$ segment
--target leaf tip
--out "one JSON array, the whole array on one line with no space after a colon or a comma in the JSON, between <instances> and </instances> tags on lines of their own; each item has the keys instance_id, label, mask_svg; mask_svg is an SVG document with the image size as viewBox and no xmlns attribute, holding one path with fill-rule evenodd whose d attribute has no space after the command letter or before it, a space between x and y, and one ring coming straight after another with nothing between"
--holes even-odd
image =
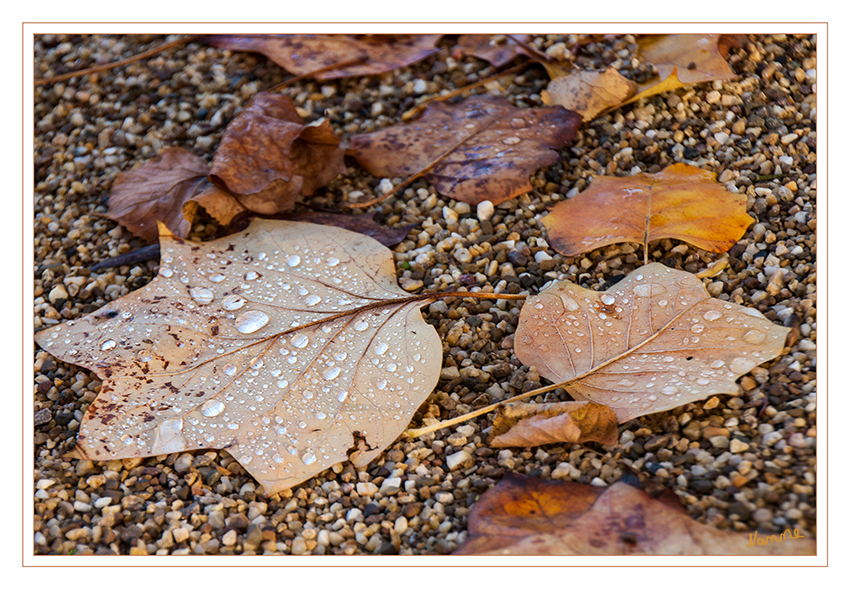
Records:
<instances>
[{"instance_id":1,"label":"leaf tip","mask_svg":"<svg viewBox=\"0 0 850 589\"><path fill-rule=\"evenodd\" d=\"M158 234L160 238L165 237L174 237L174 233L161 221L157 221Z\"/></svg>"}]
</instances>

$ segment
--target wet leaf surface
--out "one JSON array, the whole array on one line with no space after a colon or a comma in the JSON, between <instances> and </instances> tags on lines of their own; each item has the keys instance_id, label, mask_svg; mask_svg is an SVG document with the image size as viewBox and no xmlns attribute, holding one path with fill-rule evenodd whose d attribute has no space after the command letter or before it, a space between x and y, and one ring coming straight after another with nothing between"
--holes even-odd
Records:
<instances>
[{"instance_id":1,"label":"wet leaf surface","mask_svg":"<svg viewBox=\"0 0 850 589\"><path fill-rule=\"evenodd\" d=\"M210 174L213 182L227 189L245 208L264 214L275 214L293 208L298 194L308 196L345 171L343 160L344 154L328 120L305 125L296 111L291 97L259 92L228 126L215 153Z\"/></svg>"},{"instance_id":2,"label":"wet leaf surface","mask_svg":"<svg viewBox=\"0 0 850 589\"><path fill-rule=\"evenodd\" d=\"M76 456L93 460L141 457L207 448L226 449L272 494L290 487L345 459L364 467L403 431L413 414L437 383L442 359L440 340L434 328L425 322L418 308L429 301L411 300L396 282L392 253L373 239L333 227L281 221L257 221L242 233L207 243L191 243L167 234L161 235L162 256L158 276L149 284L85 317L36 333L36 343L56 357L94 371L105 382L80 424Z\"/></svg>"},{"instance_id":3,"label":"wet leaf surface","mask_svg":"<svg viewBox=\"0 0 850 589\"><path fill-rule=\"evenodd\" d=\"M330 66L362 57L364 62L319 72L312 76L319 80L327 80L355 76L368 76L383 73L421 61L437 51L436 44L442 35L211 35L204 37L205 42L215 47L225 49L260 53L290 73L299 74L309 74Z\"/></svg>"},{"instance_id":4,"label":"wet leaf surface","mask_svg":"<svg viewBox=\"0 0 850 589\"><path fill-rule=\"evenodd\" d=\"M557 204L542 220L553 248L564 255L572 256L611 244L626 242L644 244L666 238L678 239L712 252L726 252L742 237L753 220L747 213L747 195L730 193L715 180L715 174L686 164L676 163L655 174L638 174L626 177L594 176L589 188L572 198Z\"/></svg>"},{"instance_id":5,"label":"wet leaf surface","mask_svg":"<svg viewBox=\"0 0 850 589\"><path fill-rule=\"evenodd\" d=\"M358 163L376 177L404 177L418 172L448 152L451 153L424 175L442 195L474 205L487 200L498 204L532 189L528 176L536 170L558 162L560 158L556 151L572 140L581 121L580 115L559 107L517 109L504 98L491 96L474 96L460 103L451 105L440 103L430 105L420 119L351 138L351 148Z\"/></svg>"},{"instance_id":6,"label":"wet leaf surface","mask_svg":"<svg viewBox=\"0 0 850 589\"><path fill-rule=\"evenodd\" d=\"M569 481L550 481L508 473L500 483L484 494L471 510L469 521L469 540L455 551L455 555L762 555L770 554L811 555L817 553L813 538L794 537L792 529L781 541L777 535L738 533L719 530L693 520L684 510L673 492L666 489L655 498L630 483L619 481L607 488L581 484ZM759 544L759 538L768 539L766 544Z\"/></svg>"},{"instance_id":7,"label":"wet leaf surface","mask_svg":"<svg viewBox=\"0 0 850 589\"><path fill-rule=\"evenodd\" d=\"M618 423L616 414L607 406L592 402L534 403L513 403L502 406L493 422L493 437L489 445L493 447L532 447L547 444L597 442L603 444L613 444L617 443Z\"/></svg>"},{"instance_id":8,"label":"wet leaf surface","mask_svg":"<svg viewBox=\"0 0 850 589\"><path fill-rule=\"evenodd\" d=\"M769 321L757 310L710 297L699 279L691 274L654 263L635 270L606 291L592 291L569 282L559 282L524 303L515 337L515 353L523 364L535 367L539 374L555 383L565 382L567 390L575 397L607 405L613 409L621 423L642 415L666 410L718 394L733 394L738 391L737 378L781 354L789 330Z\"/></svg>"},{"instance_id":9,"label":"wet leaf surface","mask_svg":"<svg viewBox=\"0 0 850 589\"><path fill-rule=\"evenodd\" d=\"M209 165L201 158L181 148L166 148L159 156L132 170L120 173L113 184L108 199L108 211L105 216L119 223L135 235L149 242L155 242L158 234L157 221L164 223L175 235L186 237L192 224L182 215L182 208L187 201L199 193L208 173Z\"/></svg>"}]
</instances>

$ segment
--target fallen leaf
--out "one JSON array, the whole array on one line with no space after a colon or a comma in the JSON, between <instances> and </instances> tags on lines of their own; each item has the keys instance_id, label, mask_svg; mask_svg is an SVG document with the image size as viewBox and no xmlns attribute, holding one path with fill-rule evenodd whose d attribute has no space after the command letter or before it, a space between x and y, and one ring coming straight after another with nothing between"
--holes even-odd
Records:
<instances>
[{"instance_id":1,"label":"fallen leaf","mask_svg":"<svg viewBox=\"0 0 850 589\"><path fill-rule=\"evenodd\" d=\"M328 120L304 125L290 97L278 94L258 93L228 126L215 153L210 174L211 180L231 193L244 208L265 214L274 214L293 208L297 195L309 196L344 171L344 152Z\"/></svg>"},{"instance_id":2,"label":"fallen leaf","mask_svg":"<svg viewBox=\"0 0 850 589\"><path fill-rule=\"evenodd\" d=\"M108 199L108 211L105 216L121 224L133 234L150 242L155 242L158 234L157 221L164 223L175 235L186 237L192 225L182 214L183 205L198 193L208 173L209 165L201 158L181 148L165 148L160 155L136 168L119 174L112 185Z\"/></svg>"},{"instance_id":3,"label":"fallen leaf","mask_svg":"<svg viewBox=\"0 0 850 589\"><path fill-rule=\"evenodd\" d=\"M453 105L437 103L428 106L421 118L371 133L353 136L349 144L357 162L371 174L380 177L407 176L418 172L448 152L449 154L425 174L426 178L442 195L474 205L488 199L496 205L531 190L529 175L538 169L556 163L561 158L556 151L571 141L581 121L580 115L559 107L518 109L502 97L475 96Z\"/></svg>"},{"instance_id":4,"label":"fallen leaf","mask_svg":"<svg viewBox=\"0 0 850 589\"><path fill-rule=\"evenodd\" d=\"M654 65L661 80L668 78L675 71L680 83L688 85L717 80L728 81L737 77L719 51L719 41L722 35L680 34L682 35L649 35L638 38L639 52L642 59Z\"/></svg>"},{"instance_id":5,"label":"fallen leaf","mask_svg":"<svg viewBox=\"0 0 850 589\"><path fill-rule=\"evenodd\" d=\"M782 353L788 329L770 322L757 310L710 297L699 279L691 274L654 263L635 270L606 291L593 291L568 282L555 282L547 289L524 303L515 336L515 355L525 366L534 366L539 374L554 383L562 383L574 397L611 406L621 423L642 415L666 410L713 395L737 393L736 379Z\"/></svg>"},{"instance_id":6,"label":"fallen leaf","mask_svg":"<svg viewBox=\"0 0 850 589\"><path fill-rule=\"evenodd\" d=\"M720 42L724 35L685 35L650 35L639 39L640 55L646 61L653 64L658 72L659 76L639 85L638 92L623 104L631 103L651 96L668 92L694 84L717 80L726 81L737 78L722 55Z\"/></svg>"},{"instance_id":7,"label":"fallen leaf","mask_svg":"<svg viewBox=\"0 0 850 589\"><path fill-rule=\"evenodd\" d=\"M206 180L199 187L200 193L186 201L183 206L183 216L192 223L196 221L199 209L203 209L211 217L223 226L229 225L236 217L248 211L237 199L217 186Z\"/></svg>"},{"instance_id":8,"label":"fallen leaf","mask_svg":"<svg viewBox=\"0 0 850 589\"><path fill-rule=\"evenodd\" d=\"M295 213L289 212L273 217L280 219L320 225L328 225L341 228L368 236L388 247L396 245L405 239L413 225L408 225L392 228L385 227L377 223L372 216L364 214L355 215L315 212L307 212ZM244 230L257 215L253 213L247 212L233 219L232 223L227 227L225 234L233 233Z\"/></svg>"},{"instance_id":9,"label":"fallen leaf","mask_svg":"<svg viewBox=\"0 0 850 589\"><path fill-rule=\"evenodd\" d=\"M469 518L469 539L454 551L454 555L768 555L816 555L816 542L805 532L789 530L783 538L759 533L738 533L719 530L693 520L681 506L674 493L667 488L656 499L633 485L637 482L618 481L606 488L566 481L550 481L508 473L472 507Z\"/></svg>"},{"instance_id":10,"label":"fallen leaf","mask_svg":"<svg viewBox=\"0 0 850 589\"><path fill-rule=\"evenodd\" d=\"M715 174L686 164L676 163L655 174L637 174L626 177L594 176L589 188L572 198L557 204L542 220L553 248L564 255L573 256L615 243L630 242L642 244L645 250L649 242L667 238L678 239L712 252L725 252L737 243L753 220L747 213L747 195L730 193L715 180Z\"/></svg>"},{"instance_id":11,"label":"fallen leaf","mask_svg":"<svg viewBox=\"0 0 850 589\"><path fill-rule=\"evenodd\" d=\"M502 67L519 55L528 55L523 47L514 41L510 36L502 35L489 35L468 34L459 36L458 45L464 55L470 55L488 62L496 67ZM530 35L521 34L511 36L520 42L526 43L531 39Z\"/></svg>"},{"instance_id":12,"label":"fallen leaf","mask_svg":"<svg viewBox=\"0 0 850 589\"><path fill-rule=\"evenodd\" d=\"M397 286L392 252L371 238L333 227L281 221L257 221L242 233L205 243L188 242L162 232L160 274L148 285L84 317L36 333L35 342L57 358L91 369L104 383L80 424L76 456L96 461L166 454L205 448L227 449L263 486L267 496L282 491L348 458L358 467L365 466L402 432L438 381L442 359L441 342L434 328L424 321L419 308L430 300L410 296Z\"/></svg>"},{"instance_id":13,"label":"fallen leaf","mask_svg":"<svg viewBox=\"0 0 850 589\"><path fill-rule=\"evenodd\" d=\"M638 84L622 76L616 69L609 67L604 72L592 71L578 71L564 77L559 77L551 80L546 90L540 93L544 103L548 105L559 105L581 114L584 121L590 121L606 110L621 105L638 92Z\"/></svg>"},{"instance_id":14,"label":"fallen leaf","mask_svg":"<svg viewBox=\"0 0 850 589\"><path fill-rule=\"evenodd\" d=\"M514 403L501 406L493 423L493 437L489 445L495 447L530 447L555 443L574 443L597 442L608 445L617 443L618 423L616 415L609 407L592 402L565 402L540 404Z\"/></svg>"},{"instance_id":15,"label":"fallen leaf","mask_svg":"<svg viewBox=\"0 0 850 589\"><path fill-rule=\"evenodd\" d=\"M204 37L204 41L212 46L233 51L243 51L260 53L287 71L298 75L315 73L314 78L321 81L354 76L368 76L387 72L416 63L437 52L436 44L442 35L215 35ZM316 71L363 56L365 62L318 72Z\"/></svg>"}]
</instances>

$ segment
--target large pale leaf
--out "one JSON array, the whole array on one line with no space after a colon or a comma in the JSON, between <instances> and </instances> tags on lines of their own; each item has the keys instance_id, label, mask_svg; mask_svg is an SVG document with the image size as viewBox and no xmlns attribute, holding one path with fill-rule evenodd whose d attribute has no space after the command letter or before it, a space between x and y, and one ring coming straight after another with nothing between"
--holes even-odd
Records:
<instances>
[{"instance_id":1,"label":"large pale leaf","mask_svg":"<svg viewBox=\"0 0 850 589\"><path fill-rule=\"evenodd\" d=\"M423 320L419 307L428 301L412 300L396 283L392 252L369 237L333 227L281 221L256 221L245 231L208 243L191 243L166 233L161 236L162 259L158 275L149 285L107 305L94 314L36 333L36 342L59 359L87 367L104 380L102 389L81 422L76 455L94 460L149 456L202 448L227 449L272 494L288 488L349 457L358 466L366 465L400 434L439 379L442 353L437 331Z\"/></svg>"},{"instance_id":2,"label":"large pale leaf","mask_svg":"<svg viewBox=\"0 0 850 589\"><path fill-rule=\"evenodd\" d=\"M535 367L540 375L554 382L568 382L567 388L574 397L608 405L614 410L621 423L638 416L665 410L713 395L738 392L735 380L756 366L777 356L782 352L788 329L772 323L756 310L710 297L699 279L691 274L654 263L637 269L606 291L597 292L566 282L559 282L524 303L515 337L516 356L526 365Z\"/></svg>"},{"instance_id":3,"label":"large pale leaf","mask_svg":"<svg viewBox=\"0 0 850 589\"><path fill-rule=\"evenodd\" d=\"M469 540L457 549L453 554L531 555L815 555L815 540L806 532L790 529L780 536L722 531L696 521L687 514L672 491L666 489L655 498L636 486L637 482L628 477L606 488L566 481L550 481L508 473L500 483L486 493L472 508L469 520Z\"/></svg>"}]
</instances>

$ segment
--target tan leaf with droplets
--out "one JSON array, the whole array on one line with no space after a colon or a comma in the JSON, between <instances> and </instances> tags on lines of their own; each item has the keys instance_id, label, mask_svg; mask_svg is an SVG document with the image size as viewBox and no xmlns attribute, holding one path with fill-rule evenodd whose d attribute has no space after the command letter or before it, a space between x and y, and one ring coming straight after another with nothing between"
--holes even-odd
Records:
<instances>
[{"instance_id":1,"label":"tan leaf with droplets","mask_svg":"<svg viewBox=\"0 0 850 589\"><path fill-rule=\"evenodd\" d=\"M562 382L574 398L593 401L612 407L621 423L642 415L666 410L717 394L735 394L738 390L735 380L753 368L778 356L783 350L788 329L770 322L757 310L710 297L699 279L691 274L654 263L635 270L606 291L592 291L569 282L559 282L524 303L515 337L515 353L523 364L535 367L539 374L556 384Z\"/></svg>"},{"instance_id":2,"label":"tan leaf with droplets","mask_svg":"<svg viewBox=\"0 0 850 589\"><path fill-rule=\"evenodd\" d=\"M139 457L205 448L226 449L262 484L267 495L282 491L349 457L356 466L365 466L399 435L438 381L442 359L441 342L434 328L425 322L418 308L429 301L410 296L397 285L392 252L369 237L333 227L281 221L255 221L246 231L207 243L190 243L167 233L161 234L162 258L158 276L147 286L111 303L95 313L36 333L36 343L59 359L89 368L105 382L80 424L77 452L92 461Z\"/></svg>"},{"instance_id":3,"label":"tan leaf with droplets","mask_svg":"<svg viewBox=\"0 0 850 589\"><path fill-rule=\"evenodd\" d=\"M537 403L512 403L501 406L493 422L493 438L489 444L494 447L530 447L561 442L572 443L597 442L604 444L615 444L617 440L618 422L615 414L609 407L592 402Z\"/></svg>"},{"instance_id":4,"label":"tan leaf with droplets","mask_svg":"<svg viewBox=\"0 0 850 589\"><path fill-rule=\"evenodd\" d=\"M616 69L609 67L604 72L592 71L578 71L564 77L556 78L550 81L547 89L540 94L545 104L552 105L557 104L581 114L584 121L590 121L606 110L621 105L635 94L638 88L637 84L621 75Z\"/></svg>"},{"instance_id":5,"label":"tan leaf with droplets","mask_svg":"<svg viewBox=\"0 0 850 589\"><path fill-rule=\"evenodd\" d=\"M643 244L645 251L647 243L666 238L679 239L711 252L723 252L734 246L754 220L747 213L747 195L731 193L715 180L715 174L683 163L676 163L655 174L637 174L626 177L594 176L589 188L572 198L557 204L542 220L553 248L564 255L572 256L608 245L625 242Z\"/></svg>"}]
</instances>

